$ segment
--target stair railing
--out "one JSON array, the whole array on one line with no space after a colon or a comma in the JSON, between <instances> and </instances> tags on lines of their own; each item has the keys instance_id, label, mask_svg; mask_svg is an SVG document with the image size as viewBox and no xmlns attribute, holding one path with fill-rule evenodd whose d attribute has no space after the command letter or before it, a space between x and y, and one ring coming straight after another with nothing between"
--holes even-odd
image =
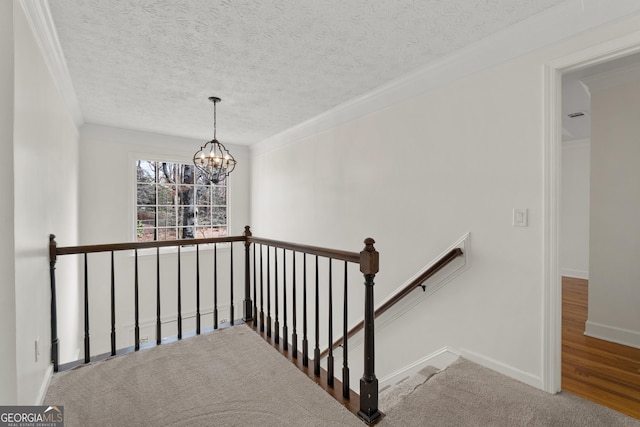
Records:
<instances>
[{"instance_id":1,"label":"stair railing","mask_svg":"<svg viewBox=\"0 0 640 427\"><path fill-rule=\"evenodd\" d=\"M259 307L254 308L254 327L277 345L281 344L286 352L289 348L288 314L287 276L291 277L292 300L291 317L293 321L290 341L292 345L291 354L294 359L301 357L303 367L309 367L309 342L311 338L308 333L309 314L308 299L313 299L314 303L315 327L313 357L313 375L319 378L321 374L321 367L319 303L320 299L320 277L319 258L328 260L327 284L322 290L328 292L328 318L327 331L329 343L333 341L333 266L339 262L344 263L343 310L343 339L342 396L345 400L350 398L348 355L348 338L344 340L347 330L348 306L348 264L358 264L365 281L364 319L363 324L365 328L364 372L360 382L360 407L357 414L370 424L381 415L378 409L378 381L375 375L374 313L374 278L379 269L379 255L374 246L374 240L369 238L365 240L365 248L359 253L336 250L254 237L249 236L246 240L258 246L252 254L259 259L254 262L254 274L258 273L259 279L254 281L254 287L258 282L260 298ZM297 291L302 286L302 319L303 323L300 356L297 348L298 338L296 320L300 314L297 307ZM328 387L334 388L334 363L333 350L326 353L327 360L326 379ZM283 325L280 329L279 300L283 302ZM291 274L286 273L287 250L290 254ZM302 263L302 284L297 284L299 263ZM285 273L278 274L280 264ZM306 283L309 276L313 279L311 284ZM262 298L262 294L266 294L266 305ZM273 312L270 304L273 300ZM281 334L283 338L282 345L280 341ZM277 294L281 289L283 294Z\"/></svg>"},{"instance_id":2,"label":"stair railing","mask_svg":"<svg viewBox=\"0 0 640 427\"><path fill-rule=\"evenodd\" d=\"M319 258L328 258L328 283L322 285L322 291L328 293L328 343L333 342L333 264L341 261L344 265L343 349L342 394L344 399L350 399L349 372L347 357L347 320L348 264L357 264L364 277L365 292L364 303L364 372L360 381L359 406L357 413L365 422L372 423L382 416L378 408L378 381L375 374L374 280L379 268L379 255L371 238L365 240L365 246L361 252L349 252L254 237L247 225L242 236L166 241L140 242L64 247L58 247L54 235L50 235L49 252L50 256L52 361L55 372L59 370L59 343L57 323L56 282L55 272L58 256L76 254L83 256L84 322L84 363L91 362L89 319L89 296L88 253L111 253L111 356L116 355L115 280L114 251L134 251L134 351L140 350L140 319L138 249L156 249L156 345L160 345L162 337L160 294L161 282L160 267L160 247L177 247L177 340L182 339L182 309L181 248L189 246L196 248L196 335L201 333L200 289L200 245L214 245L214 328L218 328L217 303L217 245L224 243L230 246L229 288L230 292L230 323L234 324L234 288L233 243L240 242L244 243L243 320L251 324L259 332L265 332L274 344L288 350L290 341L293 358L302 357L303 367L309 364L308 314L307 297L315 298L315 322L314 375L320 378L319 316L320 285ZM303 325L302 350L299 355L297 347L298 289L296 269L300 268L297 258L302 258ZM315 265L314 295L309 295L307 287L308 257ZM333 350L329 350L327 366L327 386L334 388ZM289 275L292 281L291 311L289 310L286 279ZM292 274L287 273L287 251L290 252ZM293 322L291 336L288 329L289 311ZM283 327L280 329L280 301L282 301ZM282 274L278 274L279 262L282 262ZM272 318L271 305L272 301L275 309ZM272 265L276 274L271 274ZM265 298L267 314L265 319ZM271 286L272 276L275 283Z\"/></svg>"},{"instance_id":3,"label":"stair railing","mask_svg":"<svg viewBox=\"0 0 640 427\"><path fill-rule=\"evenodd\" d=\"M405 286L400 289L381 305L374 310L374 318L377 318L387 311L418 288L422 287L423 291L426 291L425 282L457 258L464 254L461 248L454 248L441 257L426 270L421 274ZM332 345L328 347L321 352L320 357L323 358L337 348L345 345L345 339L351 338L365 328L365 319L344 333L342 337L334 341Z\"/></svg>"}]
</instances>

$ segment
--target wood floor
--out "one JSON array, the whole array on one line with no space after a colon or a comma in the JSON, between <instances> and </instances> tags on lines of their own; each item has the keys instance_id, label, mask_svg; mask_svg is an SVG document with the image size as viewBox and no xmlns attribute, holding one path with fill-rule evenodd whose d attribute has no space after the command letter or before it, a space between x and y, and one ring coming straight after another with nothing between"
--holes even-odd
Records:
<instances>
[{"instance_id":1,"label":"wood floor","mask_svg":"<svg viewBox=\"0 0 640 427\"><path fill-rule=\"evenodd\" d=\"M566 391L636 418L640 419L640 349L625 346L585 336L585 323L587 319L588 284L586 280L564 277L562 282L563 286L562 322L562 389Z\"/></svg>"}]
</instances>

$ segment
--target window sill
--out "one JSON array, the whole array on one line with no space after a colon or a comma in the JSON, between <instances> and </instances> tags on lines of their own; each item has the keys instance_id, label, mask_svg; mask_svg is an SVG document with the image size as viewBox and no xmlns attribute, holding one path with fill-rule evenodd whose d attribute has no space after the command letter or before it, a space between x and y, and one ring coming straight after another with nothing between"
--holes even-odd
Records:
<instances>
[{"instance_id":1,"label":"window sill","mask_svg":"<svg viewBox=\"0 0 640 427\"><path fill-rule=\"evenodd\" d=\"M216 244L203 244L199 245L200 252L213 252L216 245L218 250L227 251L230 249L230 243L218 243ZM157 248L148 248L146 249L138 249L138 256L146 257L151 256L156 256L157 252ZM161 247L159 251L160 255L169 255L178 253L178 246L170 246L168 247ZM181 254L186 253L196 252L196 245L191 245L189 246L181 246L180 251ZM135 256L135 252L131 252L130 256Z\"/></svg>"}]
</instances>

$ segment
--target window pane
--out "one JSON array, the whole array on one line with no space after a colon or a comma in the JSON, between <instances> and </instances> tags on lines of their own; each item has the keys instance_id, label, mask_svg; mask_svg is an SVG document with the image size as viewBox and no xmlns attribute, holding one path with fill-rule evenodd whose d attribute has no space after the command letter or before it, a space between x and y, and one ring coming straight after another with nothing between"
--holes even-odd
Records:
<instances>
[{"instance_id":1,"label":"window pane","mask_svg":"<svg viewBox=\"0 0 640 427\"><path fill-rule=\"evenodd\" d=\"M194 205L194 186L190 185L178 185L178 205Z\"/></svg>"},{"instance_id":2,"label":"window pane","mask_svg":"<svg viewBox=\"0 0 640 427\"><path fill-rule=\"evenodd\" d=\"M159 183L172 184L176 184L176 168L174 163L162 162L158 162L158 177Z\"/></svg>"},{"instance_id":3,"label":"window pane","mask_svg":"<svg viewBox=\"0 0 640 427\"><path fill-rule=\"evenodd\" d=\"M205 177L199 169L196 169L196 183L202 185L208 185L210 184L206 177Z\"/></svg>"},{"instance_id":4,"label":"window pane","mask_svg":"<svg viewBox=\"0 0 640 427\"><path fill-rule=\"evenodd\" d=\"M213 207L212 210L213 220L213 224L218 225L226 225L227 221L227 212L226 207Z\"/></svg>"},{"instance_id":5,"label":"window pane","mask_svg":"<svg viewBox=\"0 0 640 427\"><path fill-rule=\"evenodd\" d=\"M212 186L213 192L213 198L212 203L213 205L222 206L226 205L227 201L226 196L226 191L227 187L225 186L214 186L213 188Z\"/></svg>"},{"instance_id":6,"label":"window pane","mask_svg":"<svg viewBox=\"0 0 640 427\"><path fill-rule=\"evenodd\" d=\"M189 226L195 224L195 207L191 206L187 206L183 207L178 207L178 226Z\"/></svg>"},{"instance_id":7,"label":"window pane","mask_svg":"<svg viewBox=\"0 0 640 427\"><path fill-rule=\"evenodd\" d=\"M154 236L155 218L155 207L147 206L138 206L137 211L136 236L138 241L144 241L153 240Z\"/></svg>"},{"instance_id":8,"label":"window pane","mask_svg":"<svg viewBox=\"0 0 640 427\"><path fill-rule=\"evenodd\" d=\"M156 205L156 186L153 184L137 184L137 205Z\"/></svg>"},{"instance_id":9,"label":"window pane","mask_svg":"<svg viewBox=\"0 0 640 427\"><path fill-rule=\"evenodd\" d=\"M172 240L170 239L172 238L168 237L168 233L173 229L162 228L158 228L158 235L157 239L160 240Z\"/></svg>"},{"instance_id":10,"label":"window pane","mask_svg":"<svg viewBox=\"0 0 640 427\"><path fill-rule=\"evenodd\" d=\"M161 184L163 185L158 185L158 205L173 205L175 202L175 197L176 189L175 185Z\"/></svg>"},{"instance_id":11,"label":"window pane","mask_svg":"<svg viewBox=\"0 0 640 427\"><path fill-rule=\"evenodd\" d=\"M179 236L176 238L181 239L186 239L195 238L195 227L179 227L178 230Z\"/></svg>"},{"instance_id":12,"label":"window pane","mask_svg":"<svg viewBox=\"0 0 640 427\"><path fill-rule=\"evenodd\" d=\"M155 182L155 162L151 161L141 161L143 160L137 162L137 181L145 183L151 183Z\"/></svg>"},{"instance_id":13,"label":"window pane","mask_svg":"<svg viewBox=\"0 0 640 427\"><path fill-rule=\"evenodd\" d=\"M195 203L198 205L209 205L210 203L210 187L206 186L197 186L196 189L196 196Z\"/></svg>"},{"instance_id":14,"label":"window pane","mask_svg":"<svg viewBox=\"0 0 640 427\"><path fill-rule=\"evenodd\" d=\"M195 184L195 174L196 174L194 165L185 164L181 164L179 167L179 171L180 179L178 183L187 184Z\"/></svg>"},{"instance_id":15,"label":"window pane","mask_svg":"<svg viewBox=\"0 0 640 427\"><path fill-rule=\"evenodd\" d=\"M151 226L155 226L155 206L138 206L137 211L137 220L142 222L147 225Z\"/></svg>"},{"instance_id":16,"label":"window pane","mask_svg":"<svg viewBox=\"0 0 640 427\"><path fill-rule=\"evenodd\" d=\"M177 220L176 211L175 207L160 206L158 209L158 226L163 227L175 227L177 224Z\"/></svg>"},{"instance_id":17,"label":"window pane","mask_svg":"<svg viewBox=\"0 0 640 427\"><path fill-rule=\"evenodd\" d=\"M200 227L196 229L198 230L198 238L209 238L222 237L226 236L226 227Z\"/></svg>"},{"instance_id":18,"label":"window pane","mask_svg":"<svg viewBox=\"0 0 640 427\"><path fill-rule=\"evenodd\" d=\"M211 208L207 206L198 206L197 209L197 225L202 226L207 225L211 225Z\"/></svg>"},{"instance_id":19,"label":"window pane","mask_svg":"<svg viewBox=\"0 0 640 427\"><path fill-rule=\"evenodd\" d=\"M155 228L151 227L149 227L143 226L145 227L140 227L138 228L137 241L153 241L155 238Z\"/></svg>"},{"instance_id":20,"label":"window pane","mask_svg":"<svg viewBox=\"0 0 640 427\"><path fill-rule=\"evenodd\" d=\"M196 238L206 238L213 237L211 232L211 228L209 227L197 227L196 230Z\"/></svg>"}]
</instances>

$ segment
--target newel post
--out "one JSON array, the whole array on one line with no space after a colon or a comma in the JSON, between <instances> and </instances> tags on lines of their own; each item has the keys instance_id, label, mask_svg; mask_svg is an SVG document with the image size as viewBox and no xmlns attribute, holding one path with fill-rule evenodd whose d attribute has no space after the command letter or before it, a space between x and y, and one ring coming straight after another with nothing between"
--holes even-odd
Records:
<instances>
[{"instance_id":1,"label":"newel post","mask_svg":"<svg viewBox=\"0 0 640 427\"><path fill-rule=\"evenodd\" d=\"M253 319L252 312L251 290L250 287L251 284L250 279L250 251L251 243L248 239L252 234L250 230L250 226L247 225L243 234L245 237L244 246L245 244L245 281L244 294L243 315L243 319L245 322Z\"/></svg>"},{"instance_id":2,"label":"newel post","mask_svg":"<svg viewBox=\"0 0 640 427\"><path fill-rule=\"evenodd\" d=\"M56 292L55 269L57 257L57 244L55 240L55 235L50 234L49 239L50 276L51 294L51 358L54 368L54 372L58 372L59 360L59 340L57 334L57 315Z\"/></svg>"},{"instance_id":3,"label":"newel post","mask_svg":"<svg viewBox=\"0 0 640 427\"><path fill-rule=\"evenodd\" d=\"M360 253L360 271L364 274L365 283L364 332L364 371L363 376L360 381L360 407L358 415L367 422L371 423L381 416L381 414L378 409L378 381L375 375L375 356L374 333L374 279L376 274L379 270L379 254L373 246L375 242L371 237L364 240L365 247Z\"/></svg>"}]
</instances>

